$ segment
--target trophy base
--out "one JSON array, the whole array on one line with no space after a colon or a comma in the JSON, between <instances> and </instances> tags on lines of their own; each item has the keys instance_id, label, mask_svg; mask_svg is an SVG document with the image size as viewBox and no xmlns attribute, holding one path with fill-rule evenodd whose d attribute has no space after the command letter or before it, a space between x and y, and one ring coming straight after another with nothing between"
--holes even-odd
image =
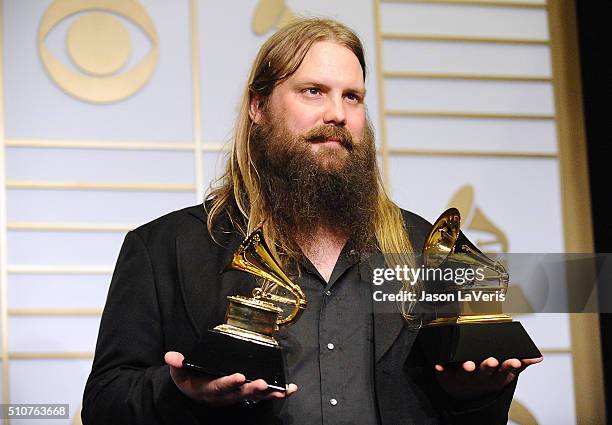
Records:
<instances>
[{"instance_id":1,"label":"trophy base","mask_svg":"<svg viewBox=\"0 0 612 425\"><path fill-rule=\"evenodd\" d=\"M494 357L501 361L512 358L520 359L541 357L541 353L520 323L513 321L498 323L477 323L445 324L425 326L419 330L416 343L420 345L427 361L432 364L456 363L471 360L475 362L480 362L490 357Z\"/></svg>"},{"instance_id":2,"label":"trophy base","mask_svg":"<svg viewBox=\"0 0 612 425\"><path fill-rule=\"evenodd\" d=\"M237 372L244 374L248 382L258 379L264 379L270 389L286 391L286 382L285 365L280 347L246 340L214 330L208 330L194 348L183 360L183 366L192 370L217 376L226 376Z\"/></svg>"}]
</instances>

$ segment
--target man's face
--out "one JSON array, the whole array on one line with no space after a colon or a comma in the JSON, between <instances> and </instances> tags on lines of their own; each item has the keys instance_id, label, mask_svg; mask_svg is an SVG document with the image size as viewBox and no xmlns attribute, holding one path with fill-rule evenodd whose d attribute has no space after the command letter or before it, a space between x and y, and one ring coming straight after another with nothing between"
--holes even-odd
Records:
<instances>
[{"instance_id":1,"label":"man's face","mask_svg":"<svg viewBox=\"0 0 612 425\"><path fill-rule=\"evenodd\" d=\"M374 137L365 115L363 74L358 58L348 49L334 42L317 42L311 47L297 71L290 77L275 87L265 106L261 108L256 99L251 102L250 118L255 122L250 131L251 153L260 181L263 203L274 221L275 231L287 241L300 237L300 248L316 242L312 238L312 230L318 226L326 226L349 236L359 251L368 245L374 224L378 185Z\"/></svg>"},{"instance_id":2,"label":"man's face","mask_svg":"<svg viewBox=\"0 0 612 425\"><path fill-rule=\"evenodd\" d=\"M261 109L255 99L251 104L251 117L255 123L268 119L283 123L282 127L293 136L308 136L309 131L318 128L328 128L342 129L350 134L355 143L363 138L366 122L364 100L365 92L362 68L355 54L346 47L331 41L321 41L313 44L297 71L290 77L274 88L265 112ZM313 138L307 138L311 151L315 157L320 157L321 163L325 164L335 158L346 158L352 148L339 137L342 131L314 132L320 136Z\"/></svg>"}]
</instances>

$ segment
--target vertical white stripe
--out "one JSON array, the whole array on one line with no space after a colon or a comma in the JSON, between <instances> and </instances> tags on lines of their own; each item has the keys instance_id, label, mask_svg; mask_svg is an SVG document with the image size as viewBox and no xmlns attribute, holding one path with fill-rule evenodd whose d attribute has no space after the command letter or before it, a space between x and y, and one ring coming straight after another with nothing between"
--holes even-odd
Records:
<instances>
[{"instance_id":1,"label":"vertical white stripe","mask_svg":"<svg viewBox=\"0 0 612 425\"><path fill-rule=\"evenodd\" d=\"M4 123L5 119L4 104L4 1L0 0L0 138L1 142L0 155L0 308L1 344L2 376L3 403L10 403L9 386L8 338L8 317L7 313L8 309L7 254L7 248L6 185L5 136L5 130ZM7 425L11 421L7 419Z\"/></svg>"},{"instance_id":2,"label":"vertical white stripe","mask_svg":"<svg viewBox=\"0 0 612 425\"><path fill-rule=\"evenodd\" d=\"M191 53L192 75L192 95L193 117L193 128L195 179L197 202L198 203L203 201L204 193L203 160L201 114L201 99L200 76L200 59L199 44L198 15L197 0L190 0L190 14L191 20L190 24L191 34Z\"/></svg>"},{"instance_id":3,"label":"vertical white stripe","mask_svg":"<svg viewBox=\"0 0 612 425\"><path fill-rule=\"evenodd\" d=\"M386 190L389 190L390 185L389 164L389 152L387 139L386 122L386 115L385 86L383 77L384 73L383 62L383 48L381 32L381 27L380 0L374 0L374 19L376 44L376 62L377 84L379 112L380 150L380 154L382 158L382 172L383 182Z\"/></svg>"}]
</instances>

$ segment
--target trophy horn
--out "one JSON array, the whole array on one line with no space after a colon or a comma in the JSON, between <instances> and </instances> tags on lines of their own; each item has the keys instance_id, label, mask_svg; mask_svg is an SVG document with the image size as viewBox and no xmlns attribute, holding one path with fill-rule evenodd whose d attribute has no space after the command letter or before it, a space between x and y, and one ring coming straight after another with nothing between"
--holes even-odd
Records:
<instances>
[{"instance_id":1,"label":"trophy horn","mask_svg":"<svg viewBox=\"0 0 612 425\"><path fill-rule=\"evenodd\" d=\"M499 261L494 261L484 254L460 231L461 217L459 210L455 208L448 208L435 222L426 239L423 249L423 262L426 267L438 268L445 264L450 266L454 264L461 266L467 265L481 268L486 272L484 280L496 282L496 285L478 287L483 290L492 290L507 289L509 278L506 268Z\"/></svg>"},{"instance_id":2,"label":"trophy horn","mask_svg":"<svg viewBox=\"0 0 612 425\"><path fill-rule=\"evenodd\" d=\"M253 290L253 297L258 300L264 300L294 306L286 317L279 317L275 323L279 327L290 325L299 319L307 304L306 296L300 287L289 278L274 258L264 239L262 227L259 226L244 240L233 256L229 264L225 267L225 271L234 270L243 271L261 278L273 284L270 286L258 287ZM270 292L277 286L286 290L294 297L292 298L278 295Z\"/></svg>"}]
</instances>

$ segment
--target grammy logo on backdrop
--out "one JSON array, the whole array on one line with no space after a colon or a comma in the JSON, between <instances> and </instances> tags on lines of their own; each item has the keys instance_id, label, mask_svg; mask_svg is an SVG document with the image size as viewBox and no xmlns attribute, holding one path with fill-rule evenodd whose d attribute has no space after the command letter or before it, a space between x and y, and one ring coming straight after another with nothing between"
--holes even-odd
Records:
<instances>
[{"instance_id":1,"label":"grammy logo on backdrop","mask_svg":"<svg viewBox=\"0 0 612 425\"><path fill-rule=\"evenodd\" d=\"M292 10L287 6L285 0L260 0L254 12L252 23L252 30L257 35L261 35L273 28L281 28L297 17Z\"/></svg>"}]
</instances>

